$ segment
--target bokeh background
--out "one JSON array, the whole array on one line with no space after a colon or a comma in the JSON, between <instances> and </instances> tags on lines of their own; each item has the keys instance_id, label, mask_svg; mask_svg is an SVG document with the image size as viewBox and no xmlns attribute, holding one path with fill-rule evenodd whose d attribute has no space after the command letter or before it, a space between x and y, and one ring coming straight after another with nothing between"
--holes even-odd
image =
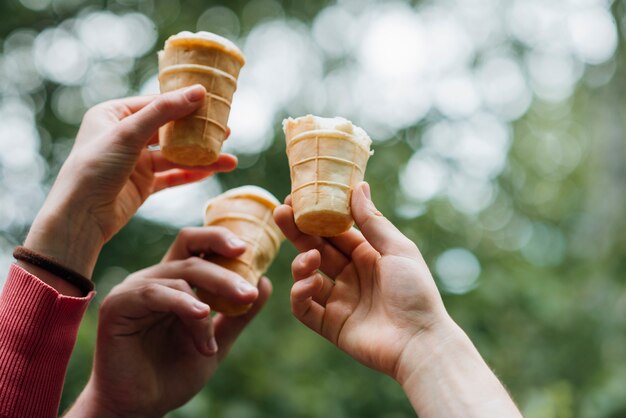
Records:
<instances>
[{"instance_id":1,"label":"bokeh background","mask_svg":"<svg viewBox=\"0 0 626 418\"><path fill-rule=\"evenodd\" d=\"M584 0L279 1L275 0L4 0L0 2L0 149L0 269L7 272L13 246L22 240L70 148L85 109L106 99L158 91L156 52L168 36L182 30L207 30L226 36L240 45L249 60L242 71L230 121L232 136L225 148L241 158L238 171L152 196L127 227L105 247L95 273L99 294L86 315L67 377L61 408L68 407L89 377L99 301L130 272L157 262L181 226L201 224L201 209L206 199L234 186L257 183L283 198L290 187L281 123L283 117L308 114L345 116L371 133L375 151L366 174L378 207L421 247L453 318L464 328L528 417L626 417L626 150L624 132L626 93L623 30L626 26L626 7L622 1ZM269 272L276 293L203 392L169 417L405 417L414 414L400 389L392 380L364 368L299 324L290 314L288 296L291 280L288 267L296 251L287 243Z\"/></svg>"}]
</instances>

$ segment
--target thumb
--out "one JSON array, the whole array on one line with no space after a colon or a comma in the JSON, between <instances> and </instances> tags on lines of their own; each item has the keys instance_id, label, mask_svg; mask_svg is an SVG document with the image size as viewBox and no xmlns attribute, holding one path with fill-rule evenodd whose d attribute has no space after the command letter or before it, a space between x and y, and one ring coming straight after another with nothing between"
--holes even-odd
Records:
<instances>
[{"instance_id":1,"label":"thumb","mask_svg":"<svg viewBox=\"0 0 626 418\"><path fill-rule=\"evenodd\" d=\"M381 212L377 210L371 199L369 183L361 182L354 189L351 202L352 208L352 215L357 225L365 238L372 246L376 250L383 255L400 255L410 257L414 257L419 254L419 251L414 243L398 230Z\"/></svg>"},{"instance_id":2,"label":"thumb","mask_svg":"<svg viewBox=\"0 0 626 418\"><path fill-rule=\"evenodd\" d=\"M160 95L138 111L122 120L119 125L118 132L121 140L126 144L130 144L136 147L138 151L144 148L150 139L155 135L159 128L169 122L183 117L188 115L200 107L206 94L205 88L200 85L193 85L193 86L166 93Z\"/></svg>"}]
</instances>

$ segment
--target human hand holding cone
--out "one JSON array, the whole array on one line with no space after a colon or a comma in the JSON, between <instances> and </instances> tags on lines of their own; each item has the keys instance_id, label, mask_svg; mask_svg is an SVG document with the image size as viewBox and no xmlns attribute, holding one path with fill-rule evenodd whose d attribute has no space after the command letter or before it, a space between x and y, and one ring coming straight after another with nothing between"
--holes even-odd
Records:
<instances>
[{"instance_id":1,"label":"human hand holding cone","mask_svg":"<svg viewBox=\"0 0 626 418\"><path fill-rule=\"evenodd\" d=\"M353 224L350 205L351 192L356 184L363 180L367 162L371 154L371 140L365 131L344 118L324 118L308 115L294 119L290 118L283 121L283 128L286 138L286 149L290 166L292 186L291 195L296 226L303 232L310 235L329 237L338 235L348 230Z\"/></svg>"},{"instance_id":2,"label":"human hand holding cone","mask_svg":"<svg viewBox=\"0 0 626 418\"><path fill-rule=\"evenodd\" d=\"M169 123L160 129L159 138L162 153L165 158L173 162L190 166L211 164L217 160L223 143L226 137L227 123L233 95L236 89L239 72L245 61L243 54L232 42L220 36L207 32L192 33L184 31L167 39L163 51L159 51L159 75L160 89L162 93L197 84L203 85L207 91L206 98L202 107L187 117Z\"/></svg>"},{"instance_id":3,"label":"human hand holding cone","mask_svg":"<svg viewBox=\"0 0 626 418\"><path fill-rule=\"evenodd\" d=\"M206 259L237 273L256 287L261 277L273 261L284 238L280 230L273 220L273 209L281 203L270 193L263 189L255 186L244 186L226 192L208 202L205 211L205 226L221 226L227 228L246 243L246 251L237 258L229 258L214 254ZM250 309L251 305L241 305L216 296L199 288L197 292L199 298L210 306L212 310L231 316L244 314Z\"/></svg>"}]
</instances>

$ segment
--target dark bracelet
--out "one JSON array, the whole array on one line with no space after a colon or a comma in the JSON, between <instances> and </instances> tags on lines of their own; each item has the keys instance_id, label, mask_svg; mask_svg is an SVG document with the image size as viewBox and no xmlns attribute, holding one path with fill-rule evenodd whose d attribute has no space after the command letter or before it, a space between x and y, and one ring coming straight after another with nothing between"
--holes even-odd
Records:
<instances>
[{"instance_id":1,"label":"dark bracelet","mask_svg":"<svg viewBox=\"0 0 626 418\"><path fill-rule=\"evenodd\" d=\"M75 286L84 296L94 290L94 283L84 276L64 266L52 258L41 254L22 246L19 246L14 249L13 256L16 260L24 261L43 269Z\"/></svg>"}]
</instances>

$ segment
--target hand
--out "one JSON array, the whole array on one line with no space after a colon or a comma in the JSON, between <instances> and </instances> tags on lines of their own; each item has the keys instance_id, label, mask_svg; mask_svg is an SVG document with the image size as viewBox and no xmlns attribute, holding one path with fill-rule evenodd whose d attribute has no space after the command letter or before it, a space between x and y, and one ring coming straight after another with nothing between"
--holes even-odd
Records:
<instances>
[{"instance_id":1,"label":"hand","mask_svg":"<svg viewBox=\"0 0 626 418\"><path fill-rule=\"evenodd\" d=\"M388 221L372 204L368 183L359 183L352 195L352 214L361 232L355 229L333 238L314 237L300 233L294 222L293 211L290 205L279 206L274 213L275 220L285 235L301 252L292 263L292 270L295 282L291 292L291 304L294 315L303 323L367 366L397 378L400 361L406 349L426 331L446 321L448 317L433 279L417 247Z\"/></svg>"},{"instance_id":2,"label":"hand","mask_svg":"<svg viewBox=\"0 0 626 418\"><path fill-rule=\"evenodd\" d=\"M267 278L262 279L258 290L234 273L194 255L215 253L229 257L239 256L245 249L245 245L226 229L217 227L183 229L161 263L131 275L122 283L114 288L101 305L94 368L88 384L66 417L111 417L127 416L158 417L184 404L202 388L227 354L235 339L261 308L271 293L271 284ZM210 307L198 300L190 286L202 288L242 304L254 303L250 312L241 317L210 316Z\"/></svg>"},{"instance_id":3,"label":"hand","mask_svg":"<svg viewBox=\"0 0 626 418\"><path fill-rule=\"evenodd\" d=\"M418 415L425 418L462 417L522 417L504 388L483 360L469 339L447 314L432 277L417 247L388 221L373 205L367 183L360 183L352 193L352 214L360 231L353 229L337 237L324 239L303 234L296 227L290 202L275 209L274 218L288 239L302 252L293 262L292 269L295 281L291 293L292 311L299 320L365 365L389 375L401 384Z\"/></svg>"},{"instance_id":4,"label":"hand","mask_svg":"<svg viewBox=\"0 0 626 418\"><path fill-rule=\"evenodd\" d=\"M146 145L158 142L158 128L170 121L183 117L197 109L201 104L206 92L202 86L193 86L188 88L160 95L128 98L106 102L91 109L85 115L72 151L61 169L44 205L34 222L25 243L27 247L53 257L66 266L89 278L102 245L124 226L150 194L166 188L200 180L214 173L233 170L237 162L235 156L223 155L212 165L199 168L190 168L174 164L164 159L159 151L149 151Z\"/></svg>"}]
</instances>

